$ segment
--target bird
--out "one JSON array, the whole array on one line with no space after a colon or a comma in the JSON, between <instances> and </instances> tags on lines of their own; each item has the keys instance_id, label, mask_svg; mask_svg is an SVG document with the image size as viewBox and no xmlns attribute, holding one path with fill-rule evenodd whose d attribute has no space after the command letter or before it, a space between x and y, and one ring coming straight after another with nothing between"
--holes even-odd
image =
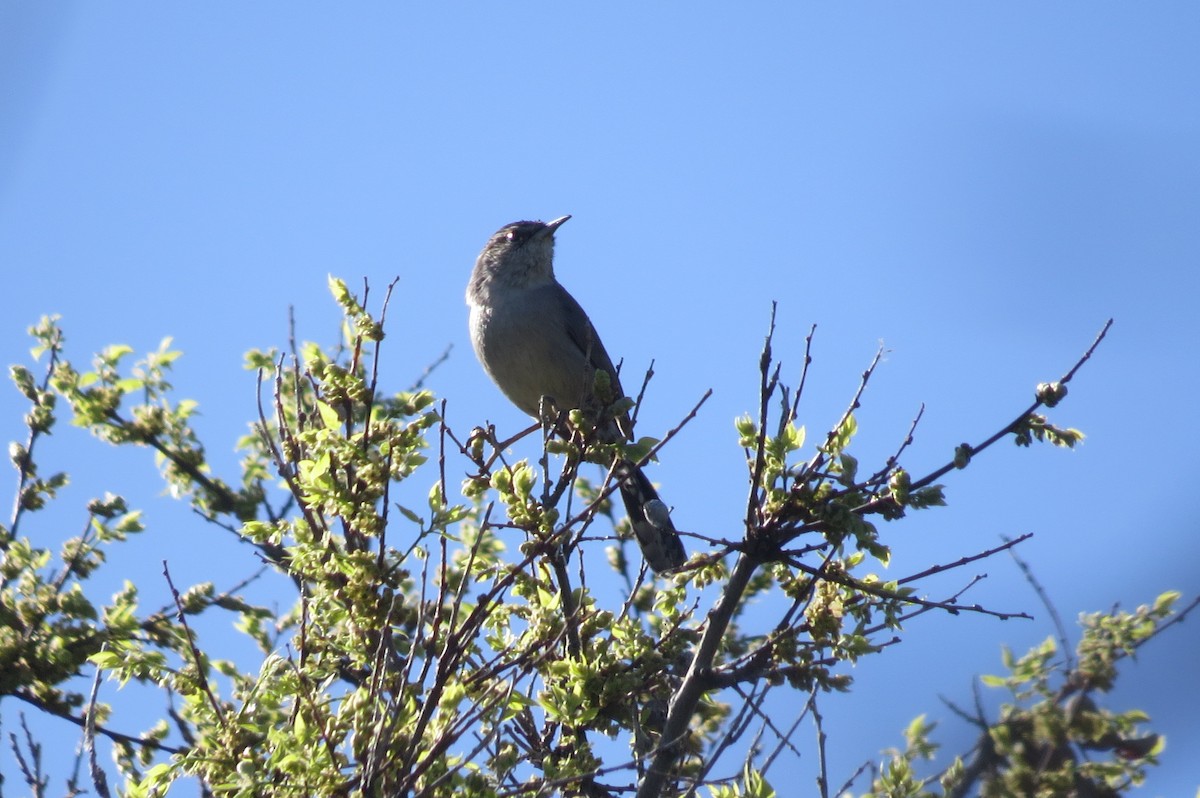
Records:
<instances>
[{"instance_id":1,"label":"bird","mask_svg":"<svg viewBox=\"0 0 1200 798\"><path fill-rule=\"evenodd\" d=\"M479 363L505 396L520 410L540 421L544 407L564 411L579 409L597 421L596 438L607 443L632 440L632 421L627 411L603 419L602 411L624 396L615 366L584 309L555 277L553 258L556 231L570 218L569 214L550 221L519 221L503 226L490 237L477 258L466 291L471 342ZM656 573L665 574L679 569L688 558L667 507L639 465L618 455L611 466L634 533L647 565Z\"/></svg>"}]
</instances>

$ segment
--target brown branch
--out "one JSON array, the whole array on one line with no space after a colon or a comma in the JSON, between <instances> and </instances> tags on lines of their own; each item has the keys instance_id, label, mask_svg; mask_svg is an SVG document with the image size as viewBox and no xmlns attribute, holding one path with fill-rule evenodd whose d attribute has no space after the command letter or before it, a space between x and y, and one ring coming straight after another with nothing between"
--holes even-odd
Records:
<instances>
[{"instance_id":1,"label":"brown branch","mask_svg":"<svg viewBox=\"0 0 1200 798\"><path fill-rule=\"evenodd\" d=\"M816 689L810 695L810 702L797 716L792 725L785 733L781 734L772 724L771 728L778 737L775 749L764 760L759 772L765 776L785 747L789 750L799 759L802 755L792 742L792 737L807 714L811 711L815 711L815 703Z\"/></svg>"},{"instance_id":2,"label":"brown branch","mask_svg":"<svg viewBox=\"0 0 1200 798\"><path fill-rule=\"evenodd\" d=\"M654 373L654 360L652 359L643 376L640 388L638 393L634 400L634 405L631 414L630 429L636 429L636 425L644 397Z\"/></svg>"},{"instance_id":3,"label":"brown branch","mask_svg":"<svg viewBox=\"0 0 1200 798\"><path fill-rule=\"evenodd\" d=\"M165 753L174 754L184 753L185 749L165 745L151 738L136 737L113 730L99 724L94 724L95 731L105 737L115 742L138 746L146 746ZM85 717L77 717L59 709L35 695L22 690L18 690L8 694L15 698L28 704L52 716L69 722L83 729L87 722Z\"/></svg>"},{"instance_id":4,"label":"brown branch","mask_svg":"<svg viewBox=\"0 0 1200 798\"><path fill-rule=\"evenodd\" d=\"M877 349L875 354L868 366L861 374L859 384L850 403L837 423L831 427L827 434L825 443L812 458L806 466L799 470L798 477L798 482L805 482L804 476L818 469L824 461L826 451L843 426L861 405L861 398L864 393L871 378L882 359L885 350L882 343Z\"/></svg>"},{"instance_id":5,"label":"brown branch","mask_svg":"<svg viewBox=\"0 0 1200 798\"><path fill-rule=\"evenodd\" d=\"M1074 654L1069 644L1067 631L1061 617L1046 591L1034 574L1029 564L1010 548L1009 553L1030 586L1046 609L1058 635L1059 642L1068 669L1073 670L1075 666ZM1009 538L1001 536L1007 542Z\"/></svg>"},{"instance_id":6,"label":"brown branch","mask_svg":"<svg viewBox=\"0 0 1200 798\"><path fill-rule=\"evenodd\" d=\"M196 677L198 683L206 695L217 717L224 723L225 719L223 710L211 689L206 673L202 655L195 642L194 636L186 620L186 613L182 603L182 599L171 578L167 561L163 559L163 574L167 582L177 609L177 619L183 628L194 663L197 672Z\"/></svg>"},{"instance_id":7,"label":"brown branch","mask_svg":"<svg viewBox=\"0 0 1200 798\"><path fill-rule=\"evenodd\" d=\"M956 569L969 563L990 557L1000 552L1008 550L1033 537L1033 533L1025 533L1013 539L1006 539L1003 544L969 556L963 557L951 563L936 565L915 574L897 580L898 585L906 584L946 571Z\"/></svg>"},{"instance_id":8,"label":"brown branch","mask_svg":"<svg viewBox=\"0 0 1200 798\"><path fill-rule=\"evenodd\" d=\"M7 540L15 540L20 522L24 514L24 506L23 501L28 482L33 474L33 454L37 442L43 433L30 426L29 436L25 445L23 456L14 462L18 472L17 487L14 496L14 503L8 530ZM48 350L50 354L41 383L36 390L37 394L44 394L49 388L51 378L56 367L63 340L62 330L56 329L56 335L53 343ZM0 579L0 585L4 585L4 580ZM0 549L8 548L5 543Z\"/></svg>"},{"instance_id":9,"label":"brown branch","mask_svg":"<svg viewBox=\"0 0 1200 798\"><path fill-rule=\"evenodd\" d=\"M447 345L441 354L433 361L426 365L418 379L409 387L409 392L416 392L422 390L425 382L439 366L448 361L453 347L453 343ZM380 324L382 325L383 321L381 316Z\"/></svg>"},{"instance_id":10,"label":"brown branch","mask_svg":"<svg viewBox=\"0 0 1200 798\"><path fill-rule=\"evenodd\" d=\"M96 668L89 699L84 716L84 744L88 757L89 772L98 795L102 798L110 798L110 793L104 772L100 767L97 760L95 741L96 725L96 712L98 693L102 672L102 668Z\"/></svg>"},{"instance_id":11,"label":"brown branch","mask_svg":"<svg viewBox=\"0 0 1200 798\"><path fill-rule=\"evenodd\" d=\"M810 696L808 706L813 716L817 739L818 755L818 763L819 767L817 781L818 788L821 798L828 798L829 794L828 789L829 784L826 751L827 736L823 727L823 718L817 706L815 689Z\"/></svg>"},{"instance_id":12,"label":"brown branch","mask_svg":"<svg viewBox=\"0 0 1200 798\"><path fill-rule=\"evenodd\" d=\"M774 378L770 374L770 367L772 359L772 343L775 327L777 304L772 301L769 327L764 342L759 364L760 379L759 394L760 399L758 431L750 477L745 519L746 538L749 538L751 531L760 527L762 519L760 514L762 503L760 492L763 472L765 468L766 426L769 410L769 400L774 391L778 381L779 367L776 367Z\"/></svg>"},{"instance_id":13,"label":"brown branch","mask_svg":"<svg viewBox=\"0 0 1200 798\"><path fill-rule=\"evenodd\" d=\"M798 416L799 403L805 387L809 368L812 362L812 346L817 326L814 322L805 338L804 360L799 381L795 393L793 403L790 409L790 416L789 420L795 420Z\"/></svg>"},{"instance_id":14,"label":"brown branch","mask_svg":"<svg viewBox=\"0 0 1200 798\"><path fill-rule=\"evenodd\" d=\"M1046 403L1039 397L1023 412L1012 421L980 444L968 447L967 455L973 456L995 444L999 440L1011 432ZM1114 322L1109 318L1086 351L1058 382L1064 386L1074 377L1076 373L1091 357ZM914 491L932 484L947 473L959 467L953 459L940 468L922 478L911 483L910 491ZM892 501L891 497L880 497L856 509L861 513L876 512L883 503Z\"/></svg>"},{"instance_id":15,"label":"brown branch","mask_svg":"<svg viewBox=\"0 0 1200 798\"><path fill-rule=\"evenodd\" d=\"M688 732L688 727L697 705L704 694L716 653L752 576L760 564L758 559L744 552L739 557L731 571L725 588L707 617L704 631L683 681L675 693L661 736L662 742L638 788L637 798L657 798L664 793L671 770L680 753L682 739Z\"/></svg>"},{"instance_id":16,"label":"brown branch","mask_svg":"<svg viewBox=\"0 0 1200 798\"><path fill-rule=\"evenodd\" d=\"M882 482L889 477L903 453L915 441L915 431L921 420L926 408L922 402L912 421L907 434L895 453L889 457L883 466L866 480L847 490L862 490L867 489ZM843 494L848 491L842 491L838 494Z\"/></svg>"},{"instance_id":17,"label":"brown branch","mask_svg":"<svg viewBox=\"0 0 1200 798\"><path fill-rule=\"evenodd\" d=\"M695 780L682 798L694 798L699 787L707 782L708 775L716 765L722 755L737 742L749 727L754 718L761 714L758 709L770 689L770 685L762 685L758 683L752 685L749 696L738 690L743 699L742 705L736 716L726 722L727 731L718 742L699 763L699 770L690 776ZM747 749L748 756L753 756L758 750L758 741L761 735L761 729Z\"/></svg>"}]
</instances>

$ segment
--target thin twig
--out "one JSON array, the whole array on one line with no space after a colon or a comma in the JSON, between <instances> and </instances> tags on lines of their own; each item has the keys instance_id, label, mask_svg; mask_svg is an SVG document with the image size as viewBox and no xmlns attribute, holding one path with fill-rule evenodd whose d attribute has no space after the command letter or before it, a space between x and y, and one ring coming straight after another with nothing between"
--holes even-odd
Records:
<instances>
[{"instance_id":1,"label":"thin twig","mask_svg":"<svg viewBox=\"0 0 1200 798\"><path fill-rule=\"evenodd\" d=\"M14 494L14 502L6 539L10 541L17 539L17 533L25 508L24 502L25 492L33 474L34 450L42 433L31 427L29 436L24 447L23 456L14 461L18 473L17 482L17 489ZM56 368L63 341L62 331L56 328L54 340L48 348L49 354L47 365L42 377L41 383L36 390L38 396L44 395L49 388L51 378ZM0 579L0 587L6 580Z\"/></svg>"},{"instance_id":2,"label":"thin twig","mask_svg":"<svg viewBox=\"0 0 1200 798\"><path fill-rule=\"evenodd\" d=\"M203 657L195 642L194 635L188 624L181 596L174 584L170 574L167 561L163 560L163 574L166 580L177 608L177 619L183 627L187 639L190 652L196 668L196 680L205 693L215 713L222 723L225 723L224 711L211 689L206 673Z\"/></svg>"},{"instance_id":3,"label":"thin twig","mask_svg":"<svg viewBox=\"0 0 1200 798\"><path fill-rule=\"evenodd\" d=\"M925 570L897 580L897 585L901 585L916 581L945 571L954 570L972 562L987 558L1003 551L1009 550L1034 536L1033 533L1025 533L1013 539L1005 539L1004 543L973 555L963 557L951 563L935 565Z\"/></svg>"},{"instance_id":4,"label":"thin twig","mask_svg":"<svg viewBox=\"0 0 1200 798\"><path fill-rule=\"evenodd\" d=\"M974 612L993 616L1003 620L1015 618L1033 619L1026 613L1007 613L988 609L978 605L959 605L953 601L931 601L911 595L906 596L885 589L876 585L859 581L847 575L828 571L821 573L819 569L794 560L789 560L790 566L804 572L880 598L937 609L944 609L955 615L961 612Z\"/></svg>"},{"instance_id":5,"label":"thin twig","mask_svg":"<svg viewBox=\"0 0 1200 798\"><path fill-rule=\"evenodd\" d=\"M408 391L414 393L423 389L425 382L439 366L448 361L453 347L453 343L447 345L441 354L424 368L421 374L415 382L409 387Z\"/></svg>"},{"instance_id":6,"label":"thin twig","mask_svg":"<svg viewBox=\"0 0 1200 798\"><path fill-rule=\"evenodd\" d=\"M779 368L777 365L774 379L770 375L770 365L772 361L772 342L775 329L776 303L772 302L769 325L760 356L759 369L760 373L758 431L752 463L744 524L747 538L751 531L761 526L761 509L763 503L760 496L762 475L765 468L766 430L770 397L773 393L778 381Z\"/></svg>"},{"instance_id":7,"label":"thin twig","mask_svg":"<svg viewBox=\"0 0 1200 798\"><path fill-rule=\"evenodd\" d=\"M1013 430L1044 404L1041 399L1037 399L1027 409L1007 425L978 445L969 447L968 455L973 456L988 448ZM1085 362L1089 360L1096 349L1105 337L1114 320L1110 318L1101 329L1090 346L1065 375L1058 382L1065 386L1072 379ZM959 466L953 460L919 480L913 481L909 489L914 491L927 486ZM869 503L874 504L891 500L882 498ZM866 508L860 508L864 513Z\"/></svg>"},{"instance_id":8,"label":"thin twig","mask_svg":"<svg viewBox=\"0 0 1200 798\"><path fill-rule=\"evenodd\" d=\"M1017 554L1015 550L1010 547L1009 554L1012 558L1047 611L1055 628L1068 670L1075 670L1075 659L1069 640L1066 628L1056 608L1042 585L1036 578L1027 562ZM1006 543L1011 539L1005 536L1001 536Z\"/></svg>"},{"instance_id":9,"label":"thin twig","mask_svg":"<svg viewBox=\"0 0 1200 798\"><path fill-rule=\"evenodd\" d=\"M105 773L98 763L95 744L97 696L103 670L97 666L92 685L88 704L84 716L84 742L88 756L89 769L93 784L98 794L103 798L110 798L110 794Z\"/></svg>"},{"instance_id":10,"label":"thin twig","mask_svg":"<svg viewBox=\"0 0 1200 798\"><path fill-rule=\"evenodd\" d=\"M644 374L639 391L635 399L630 419L630 429L635 429L642 404L645 394L651 380L654 375L654 365L655 361L652 359Z\"/></svg>"},{"instance_id":11,"label":"thin twig","mask_svg":"<svg viewBox=\"0 0 1200 798\"><path fill-rule=\"evenodd\" d=\"M679 423L666 433L662 439L634 464L640 468L649 461L681 431L685 425L695 419L699 410L712 395L712 390L708 389ZM614 478L611 467L602 489L598 494L596 499L562 524L562 528L568 528L577 523L584 522L593 514L600 503L619 489L619 484ZM690 534L680 531L681 535Z\"/></svg>"},{"instance_id":12,"label":"thin twig","mask_svg":"<svg viewBox=\"0 0 1200 798\"><path fill-rule=\"evenodd\" d=\"M821 798L828 798L829 794L828 789L828 775L826 749L827 736L823 727L823 718L817 706L815 689L809 699L808 706L813 716L817 740L818 758L818 769L817 783Z\"/></svg>"},{"instance_id":13,"label":"thin twig","mask_svg":"<svg viewBox=\"0 0 1200 798\"><path fill-rule=\"evenodd\" d=\"M96 723L95 731L101 735L116 742L139 746L146 746L155 750L171 754L178 754L183 753L183 749L163 744L151 738L141 738L115 731ZM9 695L52 716L69 722L81 728L85 726L86 720L82 717L77 717L68 713L25 690L17 690Z\"/></svg>"},{"instance_id":14,"label":"thin twig","mask_svg":"<svg viewBox=\"0 0 1200 798\"><path fill-rule=\"evenodd\" d=\"M802 755L792 742L792 738L801 723L808 713L810 707L807 707L799 713L785 734L780 735L775 748L764 760L760 772L765 776L772 765L786 747L799 759ZM809 699L816 695L815 687Z\"/></svg>"},{"instance_id":15,"label":"thin twig","mask_svg":"<svg viewBox=\"0 0 1200 798\"><path fill-rule=\"evenodd\" d=\"M735 690L743 697L742 705L736 716L726 722L728 730L716 745L711 748L700 764L700 768L693 776L695 781L683 798L693 798L701 785L707 782L708 776L726 750L739 740L754 718L760 714L758 708L768 692L770 686L759 683L754 683L748 696L735 686ZM757 746L758 736L747 748L747 757L752 756Z\"/></svg>"},{"instance_id":16,"label":"thin twig","mask_svg":"<svg viewBox=\"0 0 1200 798\"><path fill-rule=\"evenodd\" d=\"M847 780L834 794L840 796L849 792L854 782L866 771L873 766L869 761L861 764Z\"/></svg>"},{"instance_id":17,"label":"thin twig","mask_svg":"<svg viewBox=\"0 0 1200 798\"><path fill-rule=\"evenodd\" d=\"M812 346L817 326L814 322L810 328L809 333L805 336L804 360L800 376L791 408L789 421L794 421L798 416L798 407L805 387L809 369L812 362Z\"/></svg>"}]
</instances>

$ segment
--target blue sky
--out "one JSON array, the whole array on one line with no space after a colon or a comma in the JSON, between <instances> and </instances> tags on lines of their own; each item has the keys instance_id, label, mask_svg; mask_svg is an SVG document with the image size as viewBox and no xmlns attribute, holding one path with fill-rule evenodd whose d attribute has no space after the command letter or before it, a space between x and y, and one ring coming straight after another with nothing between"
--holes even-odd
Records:
<instances>
[{"instance_id":1,"label":"blue sky","mask_svg":"<svg viewBox=\"0 0 1200 798\"><path fill-rule=\"evenodd\" d=\"M430 379L458 430L489 420L510 431L525 421L488 382L469 351L463 291L475 255L492 231L513 219L575 216L558 234L558 276L590 312L611 353L635 373L657 366L638 431L656 435L674 425L710 386L715 396L652 470L682 529L735 537L747 487L731 420L755 407L756 365L772 299L780 304L775 351L796 376L808 326L819 325L802 415L813 441L837 418L880 341L888 351L859 415L863 462L892 452L922 401L927 411L905 465L916 474L942 464L960 441L980 442L1027 404L1037 383L1061 376L1111 315L1116 325L1052 418L1089 434L1077 452L1001 446L946 482L950 507L887 528L900 574L981 551L1003 535L1036 534L1021 550L1068 622L1081 612L1141 604L1167 588L1200 592L1193 468L1200 432L1195 418L1200 246L1200 7L1188 2L833 4L552 5L85 4L25 2L0 6L0 351L6 364L26 360L25 328L44 313L62 313L75 360L110 342L149 350L168 334L184 352L174 382L201 405L200 426L219 469L234 473L233 444L254 412L254 378L240 367L244 350L286 343L288 305L294 305L301 337L331 343L338 334L326 274L382 288L396 275L384 383L401 391L450 345L451 357ZM891 746L914 714L945 715L939 695L969 705L971 676L998 670L1001 643L1022 651L1054 630L1010 560L995 558L969 600L1038 615L1032 623L972 617L914 622L907 643L857 668L858 691L826 708L837 774ZM167 598L159 561L169 559L177 581L241 577L253 564L246 550L221 547L156 492L149 455L113 452L64 427L45 451L76 477L63 503L74 508L107 489L129 494L159 526L116 566L156 604ZM1145 707L1168 738L1165 762L1143 794L1184 795L1197 789L1198 638L1192 622L1149 647L1123 677L1113 708ZM16 438L22 405L13 390L0 392L0 433ZM956 751L967 731L948 722L941 741ZM62 536L75 533L80 514L64 511ZM976 571L930 585L949 592Z\"/></svg>"}]
</instances>

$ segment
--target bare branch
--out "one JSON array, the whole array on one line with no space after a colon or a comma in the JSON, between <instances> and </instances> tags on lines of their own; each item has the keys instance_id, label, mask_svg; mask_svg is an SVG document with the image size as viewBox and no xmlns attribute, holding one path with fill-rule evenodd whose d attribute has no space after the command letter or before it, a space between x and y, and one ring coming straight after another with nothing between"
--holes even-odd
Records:
<instances>
[{"instance_id":1,"label":"bare branch","mask_svg":"<svg viewBox=\"0 0 1200 798\"><path fill-rule=\"evenodd\" d=\"M97 668L92 684L89 700L84 716L84 744L87 751L90 775L97 794L103 798L111 798L107 783L107 779L97 760L95 741L96 727L95 723L98 692L103 669Z\"/></svg>"},{"instance_id":2,"label":"bare branch","mask_svg":"<svg viewBox=\"0 0 1200 798\"><path fill-rule=\"evenodd\" d=\"M167 561L163 559L163 574L167 582L177 609L177 619L183 628L196 671L196 681L206 695L214 712L223 723L225 721L224 710L213 693L207 677L207 669L203 656L196 644L194 636L186 620L186 615L181 596L176 588L170 575Z\"/></svg>"},{"instance_id":3,"label":"bare branch","mask_svg":"<svg viewBox=\"0 0 1200 798\"><path fill-rule=\"evenodd\" d=\"M1069 642L1065 625L1056 608L1041 584L1036 578L1027 562L1016 553L1014 549L1009 548L1009 554L1012 558L1047 611L1055 628L1068 669L1074 669L1075 665L1074 656ZM1009 542L1007 537L1002 536L1003 541Z\"/></svg>"}]
</instances>

